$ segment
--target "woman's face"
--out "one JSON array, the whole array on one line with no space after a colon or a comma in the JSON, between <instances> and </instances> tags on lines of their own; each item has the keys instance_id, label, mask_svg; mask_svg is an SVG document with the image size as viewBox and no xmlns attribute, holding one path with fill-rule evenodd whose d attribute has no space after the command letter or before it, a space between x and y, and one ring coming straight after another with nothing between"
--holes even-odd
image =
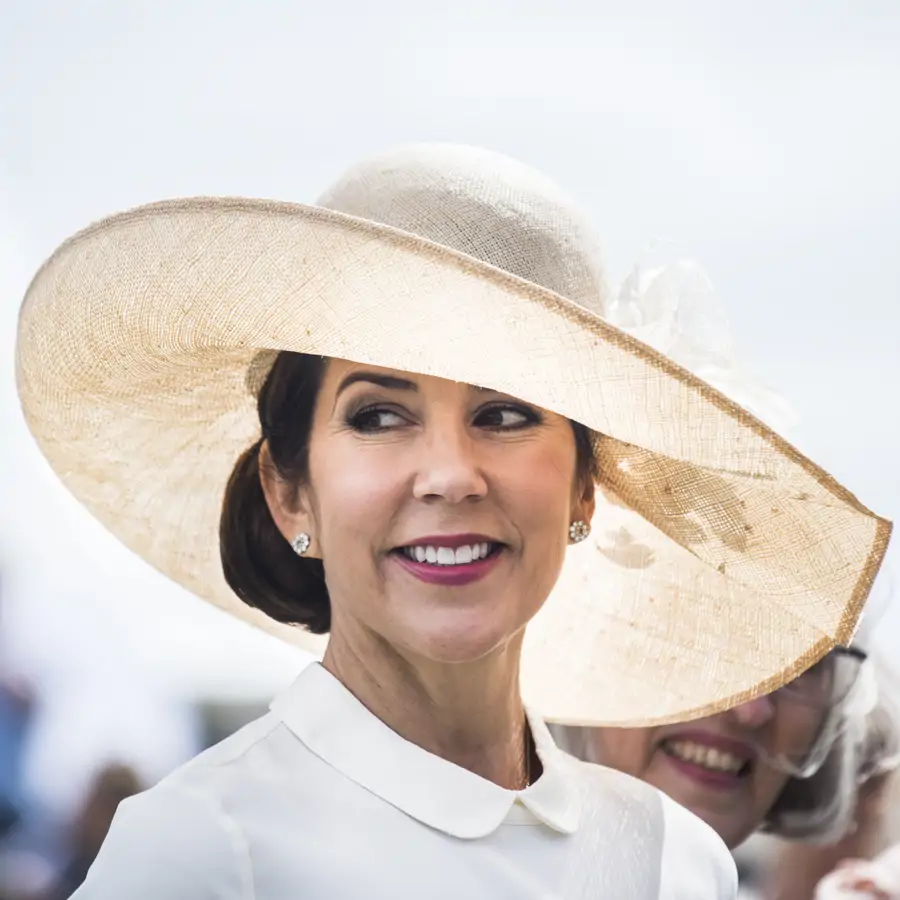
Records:
<instances>
[{"instance_id":1,"label":"woman's face","mask_svg":"<svg viewBox=\"0 0 900 900\"><path fill-rule=\"evenodd\" d=\"M586 737L590 759L628 773L650 783L687 808L714 828L730 848L738 845L760 826L790 777L767 764L762 757L776 758L810 749L822 724L823 710L784 701L777 692L740 705L727 712L688 723L650 728L618 729L593 729Z\"/></svg>"},{"instance_id":2,"label":"woman's face","mask_svg":"<svg viewBox=\"0 0 900 900\"><path fill-rule=\"evenodd\" d=\"M295 512L277 516L283 533L305 531L312 536L311 556L322 557L332 608L332 640L346 634L388 643L396 651L436 662L461 663L478 660L506 646L541 607L557 579L566 551L569 524L575 519L591 520L592 487L576 484L576 446L570 421L498 393L440 379L335 360L328 363L316 405L310 439L308 483L300 487Z\"/></svg>"}]
</instances>

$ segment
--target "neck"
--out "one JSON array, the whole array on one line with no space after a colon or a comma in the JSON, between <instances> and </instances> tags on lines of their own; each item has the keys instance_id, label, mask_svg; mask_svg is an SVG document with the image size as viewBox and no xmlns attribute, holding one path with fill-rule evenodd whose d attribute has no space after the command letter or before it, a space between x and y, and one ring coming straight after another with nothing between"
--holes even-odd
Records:
<instances>
[{"instance_id":1,"label":"neck","mask_svg":"<svg viewBox=\"0 0 900 900\"><path fill-rule=\"evenodd\" d=\"M521 634L500 649L473 663L443 664L401 653L377 636L355 635L353 640L336 628L331 635L323 664L364 706L403 738L506 789L520 790L537 777L538 762L533 757L526 718L519 691L519 662Z\"/></svg>"}]
</instances>

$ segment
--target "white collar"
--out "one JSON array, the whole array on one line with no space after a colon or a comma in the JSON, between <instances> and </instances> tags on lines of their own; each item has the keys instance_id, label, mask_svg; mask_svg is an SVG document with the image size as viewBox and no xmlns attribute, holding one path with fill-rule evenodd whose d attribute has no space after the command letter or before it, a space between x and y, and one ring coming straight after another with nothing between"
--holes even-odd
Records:
<instances>
[{"instance_id":1,"label":"white collar","mask_svg":"<svg viewBox=\"0 0 900 900\"><path fill-rule=\"evenodd\" d=\"M579 825L581 806L572 760L556 747L543 720L527 710L527 716L543 771L536 782L522 791L509 791L402 738L361 704L350 691L318 663L310 663L288 689L271 703L272 712L317 756L350 779L419 822L458 838L481 838L493 832L502 823L517 800L541 821L560 833L573 833Z\"/></svg>"}]
</instances>

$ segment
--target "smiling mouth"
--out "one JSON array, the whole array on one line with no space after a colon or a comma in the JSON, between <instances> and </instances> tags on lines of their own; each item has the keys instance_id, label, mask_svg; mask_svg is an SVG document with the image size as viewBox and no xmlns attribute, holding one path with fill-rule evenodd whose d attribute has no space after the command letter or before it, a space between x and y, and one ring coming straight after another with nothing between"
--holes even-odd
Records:
<instances>
[{"instance_id":1,"label":"smiling mouth","mask_svg":"<svg viewBox=\"0 0 900 900\"><path fill-rule=\"evenodd\" d=\"M469 565L495 556L502 551L504 545L496 542L478 542L454 547L447 547L429 544L405 546L395 551L415 563L435 566L437 568Z\"/></svg>"},{"instance_id":2,"label":"smiling mouth","mask_svg":"<svg viewBox=\"0 0 900 900\"><path fill-rule=\"evenodd\" d=\"M660 746L664 753L677 760L710 772L742 778L748 775L752 770L753 760L747 756L688 740L675 738L664 740Z\"/></svg>"}]
</instances>

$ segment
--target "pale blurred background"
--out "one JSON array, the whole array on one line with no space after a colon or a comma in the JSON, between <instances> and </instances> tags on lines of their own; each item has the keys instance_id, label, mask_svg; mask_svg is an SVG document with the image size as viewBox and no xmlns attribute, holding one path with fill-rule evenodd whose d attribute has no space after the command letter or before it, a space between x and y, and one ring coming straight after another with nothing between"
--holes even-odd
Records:
<instances>
[{"instance_id":1,"label":"pale blurred background","mask_svg":"<svg viewBox=\"0 0 900 900\"><path fill-rule=\"evenodd\" d=\"M797 441L877 511L890 517L900 511L900 114L900 5L895 0L723 3L719 0L600 2L414 2L407 0L302 1L0 2L0 670L21 702L9 719L31 709L16 785L39 823L15 856L19 881L40 886L60 864L57 830L83 806L92 780L106 763L128 763L145 785L246 719L292 678L302 661L299 653L224 617L166 581L110 538L68 497L40 458L21 421L12 380L17 307L34 270L65 236L110 212L165 197L206 194L247 195L310 202L350 161L401 142L441 140L478 144L516 156L546 172L582 201L604 238L609 273L620 281L653 239L667 239L705 267L729 316L742 361L792 402L800 418ZM878 623L878 639L892 656L900 652L900 612L891 608ZM0 730L0 775L12 773L14 739Z\"/></svg>"}]
</instances>

